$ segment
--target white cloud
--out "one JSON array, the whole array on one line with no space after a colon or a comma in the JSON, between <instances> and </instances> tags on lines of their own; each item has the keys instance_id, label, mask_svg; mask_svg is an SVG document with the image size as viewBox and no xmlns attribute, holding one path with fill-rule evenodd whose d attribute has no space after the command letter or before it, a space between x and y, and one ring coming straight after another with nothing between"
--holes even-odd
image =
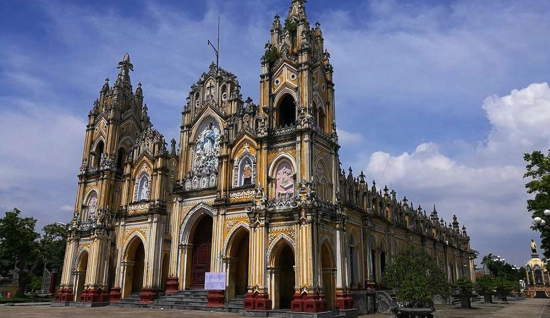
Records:
<instances>
[{"instance_id":1,"label":"white cloud","mask_svg":"<svg viewBox=\"0 0 550 318\"><path fill-rule=\"evenodd\" d=\"M31 215L39 220L38 228L47 223L67 220L67 214L60 211L67 211L62 205L73 200L76 189L77 174L81 158L82 145L86 123L82 120L54 107L48 108L24 108L18 107L17 100L10 101L3 98L0 102L5 106L0 108L0 130L3 138L3 145L0 149L0 173L3 181L0 185L0 205L6 208L18 207L25 215Z\"/></svg>"},{"instance_id":2,"label":"white cloud","mask_svg":"<svg viewBox=\"0 0 550 318\"><path fill-rule=\"evenodd\" d=\"M477 103L490 94L508 92L511 87L523 87L550 74L549 38L545 33L550 27L550 11L547 3L480 3L476 1L459 1L449 5L404 5L398 1L377 0L354 4L354 13L341 10L311 12L317 3L308 3L308 13L313 24L319 18L323 25L326 47L331 54L335 70L336 96L340 139L344 150L369 143L401 149L413 141L418 146L413 152L394 155L385 152L363 153L361 166L369 169L369 178L395 185L400 192L426 208L434 202L448 221L454 212L469 227L475 248L487 232L495 240L503 229L518 232L529 222L525 209L521 154L526 151L549 148L548 88L539 83L501 98L489 97L481 109ZM47 18L38 17L36 23L41 25L40 40L22 35L21 30L7 28L0 37L0 57L4 62L0 76L0 133L5 141L0 151L0 206L11 208L15 206L36 216L64 221L71 217L68 208L74 201L86 116L106 77L115 78L117 61L128 51L136 68L132 75L134 88L141 80L153 123L169 139L177 135L181 111L190 85L196 81L214 58L206 39L214 40L218 13L217 3L208 0L206 13L193 14L184 7L177 8L146 0L147 21L115 6L99 7L47 2L37 2L36 11L45 10ZM284 17L288 6L271 0L222 2L227 10L222 10L221 66L239 76L243 95L257 99L261 56L275 10ZM458 140L449 142L463 145L469 153L449 155L448 144L428 142L450 130L470 129L471 112L483 117L484 109L493 131L473 146L471 141ZM447 115L461 125L458 129L450 125L434 132L433 113ZM399 145L388 141L387 135L400 133ZM410 126L417 127L415 137L401 131Z\"/></svg>"},{"instance_id":3,"label":"white cloud","mask_svg":"<svg viewBox=\"0 0 550 318\"><path fill-rule=\"evenodd\" d=\"M72 206L67 205L63 205L61 208L62 211L72 212L74 209L74 207Z\"/></svg>"},{"instance_id":4,"label":"white cloud","mask_svg":"<svg viewBox=\"0 0 550 318\"><path fill-rule=\"evenodd\" d=\"M519 90L513 90L510 95L500 98L496 96L487 97L482 107L487 113L487 117L492 127L487 142L480 147L479 151L484 155L497 160L502 160L516 158L512 162L521 161L523 152L530 152L536 149L545 150L550 147L550 89L547 83L531 84L527 88Z\"/></svg>"},{"instance_id":5,"label":"white cloud","mask_svg":"<svg viewBox=\"0 0 550 318\"><path fill-rule=\"evenodd\" d=\"M423 111L438 112L455 111L460 100L461 113L475 113L480 111L474 103L490 94L508 92L516 82L530 83L548 74L550 55L543 56L540 52L547 52L550 40L543 32L550 27L550 13L548 3L532 3L523 5L518 2L510 2L504 5L499 2L456 1L452 3L407 5L399 1L369 1L368 5L356 7L354 11L334 11L323 16L325 46L331 53L336 68L335 77L338 88L338 96L346 95L359 102L380 101L392 101L394 106L400 108L416 108ZM348 108L358 117L371 116L369 107L357 108L354 103L339 104L340 110Z\"/></svg>"},{"instance_id":6,"label":"white cloud","mask_svg":"<svg viewBox=\"0 0 550 318\"><path fill-rule=\"evenodd\" d=\"M363 136L361 133L355 132L349 132L340 128L337 129L339 142L342 145L355 145L360 144L363 140Z\"/></svg>"},{"instance_id":7,"label":"white cloud","mask_svg":"<svg viewBox=\"0 0 550 318\"><path fill-rule=\"evenodd\" d=\"M396 156L383 152L373 153L365 164L368 176L384 183L397 185L397 189L409 199L421 204L429 212L428 206L435 203L446 221L450 221L453 214L457 214L461 222L467 226L473 241L473 247L482 249L482 253L495 252L504 254L515 236L536 237L529 229L531 221L526 209L527 195L525 191L523 175L525 168L522 161L523 153L541 149L546 151L550 136L550 89L546 83L530 85L524 89L512 91L510 95L502 97L492 96L486 99L482 107L486 111L488 120L492 128L485 142L480 144L477 149L468 154L462 154L468 164L462 164L440 152L438 145L434 143L422 143L410 154L406 152ZM519 264L517 255L513 259Z\"/></svg>"}]
</instances>

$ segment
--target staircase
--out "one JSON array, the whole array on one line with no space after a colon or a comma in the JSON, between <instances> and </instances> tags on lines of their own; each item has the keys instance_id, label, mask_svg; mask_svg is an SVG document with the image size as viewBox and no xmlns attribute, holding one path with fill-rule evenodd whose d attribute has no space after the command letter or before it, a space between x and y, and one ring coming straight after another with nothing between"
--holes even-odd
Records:
<instances>
[{"instance_id":1,"label":"staircase","mask_svg":"<svg viewBox=\"0 0 550 318\"><path fill-rule=\"evenodd\" d=\"M223 310L229 312L239 313L239 311L243 310L244 302L245 295L236 295L234 299L227 303L224 307L227 310Z\"/></svg>"},{"instance_id":2,"label":"staircase","mask_svg":"<svg viewBox=\"0 0 550 318\"><path fill-rule=\"evenodd\" d=\"M165 294L161 296L153 302L152 307L155 308L173 309L194 310L209 310L212 308L206 307L207 303L207 299L208 291L204 290L183 290L175 293Z\"/></svg>"},{"instance_id":3,"label":"staircase","mask_svg":"<svg viewBox=\"0 0 550 318\"><path fill-rule=\"evenodd\" d=\"M122 307L145 308L151 307L148 305L150 304L142 303L140 302L140 298L139 293L134 293L129 296L120 300L120 301L115 303L111 303L111 306Z\"/></svg>"},{"instance_id":4,"label":"staircase","mask_svg":"<svg viewBox=\"0 0 550 318\"><path fill-rule=\"evenodd\" d=\"M139 293L135 293L115 303L111 303L112 306L121 307L146 308L192 310L214 311L221 312L229 312L238 313L242 310L245 296L241 295L237 296L224 306L216 307L207 307L207 301L208 291L204 290L183 290L175 293L166 294L164 293L159 294L158 299L155 299L153 303L141 303L140 300Z\"/></svg>"}]
</instances>

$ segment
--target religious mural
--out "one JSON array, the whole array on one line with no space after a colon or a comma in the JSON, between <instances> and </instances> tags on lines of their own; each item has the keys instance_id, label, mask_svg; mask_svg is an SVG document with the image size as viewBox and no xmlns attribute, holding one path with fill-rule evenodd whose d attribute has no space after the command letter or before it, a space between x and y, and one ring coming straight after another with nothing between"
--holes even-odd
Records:
<instances>
[{"instance_id":1,"label":"religious mural","mask_svg":"<svg viewBox=\"0 0 550 318\"><path fill-rule=\"evenodd\" d=\"M198 130L193 155L192 169L189 173L185 186L185 190L196 189L202 189L216 186L220 151L220 140L221 136L218 124L214 120L204 121Z\"/></svg>"},{"instance_id":2,"label":"religious mural","mask_svg":"<svg viewBox=\"0 0 550 318\"><path fill-rule=\"evenodd\" d=\"M83 216L83 221L87 221L94 218L96 214L97 202L97 194L94 190L90 196L89 200L88 201L86 212Z\"/></svg>"},{"instance_id":3,"label":"religious mural","mask_svg":"<svg viewBox=\"0 0 550 318\"><path fill-rule=\"evenodd\" d=\"M286 201L292 199L294 192L294 173L292 165L288 160L284 160L277 166L276 173L276 185L275 192L276 200L281 200Z\"/></svg>"}]
</instances>

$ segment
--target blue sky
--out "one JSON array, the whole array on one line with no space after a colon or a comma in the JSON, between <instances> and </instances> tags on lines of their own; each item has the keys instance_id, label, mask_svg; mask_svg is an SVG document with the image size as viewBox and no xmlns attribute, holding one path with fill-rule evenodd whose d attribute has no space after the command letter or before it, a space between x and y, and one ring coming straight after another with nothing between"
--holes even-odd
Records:
<instances>
[{"instance_id":1,"label":"blue sky","mask_svg":"<svg viewBox=\"0 0 550 318\"><path fill-rule=\"evenodd\" d=\"M309 0L306 10L311 23L320 22L335 71L337 122L342 149L340 155L344 167L353 166L355 172L364 171L369 181L387 185L431 213L434 203L445 220L450 221L454 213L468 229L474 247L483 254L493 253L521 266L529 259L528 242L539 236L528 228L531 222L526 206L523 152L550 149L550 41L550 1L435 1L359 0L355 1ZM275 14L286 15L291 0L120 1L3 0L0 5L0 133L5 140L0 152L0 211L16 207L39 220L39 226L56 221L67 222L72 215L87 115L106 78L116 79L117 64L127 51L136 70L131 74L134 87L141 81L154 126L169 139L178 136L180 114L190 87L208 67L214 56L206 40L215 40L217 17L221 16L221 66L238 76L244 97L258 98L260 59Z\"/></svg>"}]
</instances>

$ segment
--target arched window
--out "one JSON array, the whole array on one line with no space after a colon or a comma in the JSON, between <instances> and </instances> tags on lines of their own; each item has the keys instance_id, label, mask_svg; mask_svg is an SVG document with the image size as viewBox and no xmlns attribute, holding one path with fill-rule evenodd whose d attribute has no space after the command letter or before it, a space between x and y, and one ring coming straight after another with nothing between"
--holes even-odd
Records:
<instances>
[{"instance_id":1,"label":"arched window","mask_svg":"<svg viewBox=\"0 0 550 318\"><path fill-rule=\"evenodd\" d=\"M323 130L325 130L326 124L326 116L322 108L320 107L319 106L318 113L318 126Z\"/></svg>"},{"instance_id":2,"label":"arched window","mask_svg":"<svg viewBox=\"0 0 550 318\"><path fill-rule=\"evenodd\" d=\"M99 167L100 163L101 163L101 159L104 153L104 142L102 141L98 141L100 142L96 145L94 153L94 167Z\"/></svg>"},{"instance_id":3,"label":"arched window","mask_svg":"<svg viewBox=\"0 0 550 318\"><path fill-rule=\"evenodd\" d=\"M279 119L279 127L289 126L294 124L296 120L296 105L294 99L291 95L286 95L282 100L279 105L279 113L278 111Z\"/></svg>"},{"instance_id":4,"label":"arched window","mask_svg":"<svg viewBox=\"0 0 550 318\"><path fill-rule=\"evenodd\" d=\"M135 185L134 196L134 200L135 202L140 201L148 201L150 198L150 187L151 185L149 173L143 172L138 179Z\"/></svg>"},{"instance_id":5,"label":"arched window","mask_svg":"<svg viewBox=\"0 0 550 318\"><path fill-rule=\"evenodd\" d=\"M124 166L124 162L126 161L127 152L126 151L123 147L121 147L118 152L117 157L117 169L119 170L123 170Z\"/></svg>"},{"instance_id":6,"label":"arched window","mask_svg":"<svg viewBox=\"0 0 550 318\"><path fill-rule=\"evenodd\" d=\"M374 282L377 282L376 276L377 272L377 262L376 264L377 259L376 255L376 251L375 249L371 249L371 261L372 271L372 275Z\"/></svg>"},{"instance_id":7,"label":"arched window","mask_svg":"<svg viewBox=\"0 0 550 318\"><path fill-rule=\"evenodd\" d=\"M223 85L221 89L221 96L222 102L225 102L228 98L227 85Z\"/></svg>"},{"instance_id":8,"label":"arched window","mask_svg":"<svg viewBox=\"0 0 550 318\"><path fill-rule=\"evenodd\" d=\"M200 109L201 104L200 99L200 94L198 91L196 94L195 92L194 99L194 105L195 111L199 111Z\"/></svg>"},{"instance_id":9,"label":"arched window","mask_svg":"<svg viewBox=\"0 0 550 318\"><path fill-rule=\"evenodd\" d=\"M328 189L328 184L324 176L319 180L317 191L317 193L318 197L322 200L329 200Z\"/></svg>"},{"instance_id":10,"label":"arched window","mask_svg":"<svg viewBox=\"0 0 550 318\"><path fill-rule=\"evenodd\" d=\"M380 273L382 277L385 271L387 262L386 256L387 252L386 243L385 241L381 243L380 248Z\"/></svg>"},{"instance_id":11,"label":"arched window","mask_svg":"<svg viewBox=\"0 0 550 318\"><path fill-rule=\"evenodd\" d=\"M359 282L359 276L358 253L358 245L354 235L350 233L349 238L349 253L350 275L350 284L352 288L358 286Z\"/></svg>"},{"instance_id":12,"label":"arched window","mask_svg":"<svg viewBox=\"0 0 550 318\"><path fill-rule=\"evenodd\" d=\"M290 161L286 160L282 160L277 166L275 173L275 178L276 182L275 189L275 200L290 200L294 195L294 184L295 184L293 167Z\"/></svg>"},{"instance_id":13,"label":"arched window","mask_svg":"<svg viewBox=\"0 0 550 318\"><path fill-rule=\"evenodd\" d=\"M94 191L89 194L89 195L84 207L82 211L81 220L83 222L85 222L95 217L97 209L97 204L98 198L97 193Z\"/></svg>"},{"instance_id":14,"label":"arched window","mask_svg":"<svg viewBox=\"0 0 550 318\"><path fill-rule=\"evenodd\" d=\"M312 113L313 111L312 115L314 120L315 125L319 126L319 119L318 112L318 108L315 102L313 104Z\"/></svg>"},{"instance_id":15,"label":"arched window","mask_svg":"<svg viewBox=\"0 0 550 318\"><path fill-rule=\"evenodd\" d=\"M322 200L329 200L330 198L327 179L327 174L330 174L330 171L326 168L325 159L320 159L316 161L315 170L315 180L318 180L316 187L316 192L318 197Z\"/></svg>"},{"instance_id":16,"label":"arched window","mask_svg":"<svg viewBox=\"0 0 550 318\"><path fill-rule=\"evenodd\" d=\"M543 283L542 271L539 266L536 266L534 272L534 276L535 284L538 285L542 285Z\"/></svg>"}]
</instances>

